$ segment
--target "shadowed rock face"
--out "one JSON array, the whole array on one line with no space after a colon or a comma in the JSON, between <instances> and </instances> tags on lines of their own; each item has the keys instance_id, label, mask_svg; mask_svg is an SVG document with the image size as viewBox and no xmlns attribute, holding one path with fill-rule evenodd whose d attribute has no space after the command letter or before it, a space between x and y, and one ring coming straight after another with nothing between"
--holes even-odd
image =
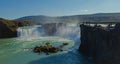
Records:
<instances>
[{"instance_id":1,"label":"shadowed rock face","mask_svg":"<svg viewBox=\"0 0 120 64\"><path fill-rule=\"evenodd\" d=\"M46 34L47 35L51 36L52 35L53 36L56 32L58 28L62 26L66 26L66 24L64 23L47 23L42 25L44 29L44 31Z\"/></svg>"},{"instance_id":2,"label":"shadowed rock face","mask_svg":"<svg viewBox=\"0 0 120 64\"><path fill-rule=\"evenodd\" d=\"M4 38L15 37L17 34L16 30L18 27L15 23L9 20L1 19L0 20L0 38Z\"/></svg>"},{"instance_id":3,"label":"shadowed rock face","mask_svg":"<svg viewBox=\"0 0 120 64\"><path fill-rule=\"evenodd\" d=\"M44 30L47 35L53 35L56 31L56 23L47 23L49 24L44 24L43 26Z\"/></svg>"},{"instance_id":4,"label":"shadowed rock face","mask_svg":"<svg viewBox=\"0 0 120 64\"><path fill-rule=\"evenodd\" d=\"M81 44L79 48L79 51L88 56L93 58L95 60L96 64L120 64L120 24L118 24L120 23L116 24L116 26L111 29L107 29L102 27L94 27L83 25L79 26L81 27Z\"/></svg>"},{"instance_id":5,"label":"shadowed rock face","mask_svg":"<svg viewBox=\"0 0 120 64\"><path fill-rule=\"evenodd\" d=\"M7 20L0 18L0 38L5 38L16 37L17 35L17 28L23 26L28 25L29 22L27 21L17 21Z\"/></svg>"}]
</instances>

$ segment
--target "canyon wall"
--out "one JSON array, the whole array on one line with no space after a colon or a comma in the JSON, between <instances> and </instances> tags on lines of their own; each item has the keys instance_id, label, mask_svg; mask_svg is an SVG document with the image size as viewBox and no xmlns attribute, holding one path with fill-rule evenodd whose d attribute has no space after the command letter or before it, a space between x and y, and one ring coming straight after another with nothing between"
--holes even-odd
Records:
<instances>
[{"instance_id":1,"label":"canyon wall","mask_svg":"<svg viewBox=\"0 0 120 64\"><path fill-rule=\"evenodd\" d=\"M8 20L1 18L0 19L0 38L6 38L17 37L17 31L18 27L20 27L25 26L29 24L29 21L18 21Z\"/></svg>"},{"instance_id":2,"label":"canyon wall","mask_svg":"<svg viewBox=\"0 0 120 64\"><path fill-rule=\"evenodd\" d=\"M120 23L117 23L115 26L110 28L111 27L107 28L109 27L94 26L84 25L85 24L80 25L81 29L81 44L79 48L80 53L81 52L89 57L90 57L94 59L96 64L120 64Z\"/></svg>"}]
</instances>

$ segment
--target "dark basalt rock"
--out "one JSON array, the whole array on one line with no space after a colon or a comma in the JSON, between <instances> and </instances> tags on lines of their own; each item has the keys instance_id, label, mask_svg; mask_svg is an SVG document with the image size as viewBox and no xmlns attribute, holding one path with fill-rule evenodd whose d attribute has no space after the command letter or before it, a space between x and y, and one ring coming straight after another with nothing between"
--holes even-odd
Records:
<instances>
[{"instance_id":1,"label":"dark basalt rock","mask_svg":"<svg viewBox=\"0 0 120 64\"><path fill-rule=\"evenodd\" d=\"M80 26L81 28L81 44L79 48L79 51L88 56L88 57L92 57L95 61L96 64L120 64L120 30L119 26L120 28L120 23L118 23L114 26L116 27L111 28L107 28L106 26L106 28L100 27L94 27L86 25L82 25Z\"/></svg>"}]
</instances>

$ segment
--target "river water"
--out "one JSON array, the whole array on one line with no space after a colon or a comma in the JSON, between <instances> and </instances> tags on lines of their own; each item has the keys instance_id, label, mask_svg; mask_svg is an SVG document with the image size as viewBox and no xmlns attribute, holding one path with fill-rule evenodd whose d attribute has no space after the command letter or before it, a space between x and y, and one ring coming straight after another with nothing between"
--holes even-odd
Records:
<instances>
[{"instance_id":1,"label":"river water","mask_svg":"<svg viewBox=\"0 0 120 64\"><path fill-rule=\"evenodd\" d=\"M34 27L26 27L22 28L24 27L18 29L18 37L16 38L0 39L0 64L93 64L92 60L86 57L79 52L77 51L78 47L80 44L80 43L78 35L80 35L80 32L78 27L64 27L64 30L60 30L57 31L54 36L46 36L44 32L43 33L43 29L39 28L41 29L35 29L39 27L37 26L36 28L36 26ZM48 55L47 55L43 53L39 54L35 53L32 52L31 48L35 48L33 47L40 45L45 45L46 42L50 42L50 44L56 47L60 45L65 42L69 43L70 44L66 46L62 49L65 51L56 53ZM60 29L63 28L62 26ZM60 32L61 31L62 31L62 32ZM63 32L65 32L63 33L62 33Z\"/></svg>"}]
</instances>

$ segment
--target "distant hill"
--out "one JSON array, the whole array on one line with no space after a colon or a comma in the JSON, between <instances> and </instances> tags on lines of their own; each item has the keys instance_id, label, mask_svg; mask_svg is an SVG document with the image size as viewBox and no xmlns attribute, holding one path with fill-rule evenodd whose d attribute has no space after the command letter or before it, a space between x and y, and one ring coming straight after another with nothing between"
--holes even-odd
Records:
<instances>
[{"instance_id":1,"label":"distant hill","mask_svg":"<svg viewBox=\"0 0 120 64\"><path fill-rule=\"evenodd\" d=\"M120 22L120 13L99 13L95 14L90 14L86 15L88 14L84 15L80 15L66 16L56 17L42 16L43 15L37 16L26 16L21 18L15 19L18 20L29 20L34 23L39 23L37 24L41 23L45 23L58 22Z\"/></svg>"}]
</instances>

